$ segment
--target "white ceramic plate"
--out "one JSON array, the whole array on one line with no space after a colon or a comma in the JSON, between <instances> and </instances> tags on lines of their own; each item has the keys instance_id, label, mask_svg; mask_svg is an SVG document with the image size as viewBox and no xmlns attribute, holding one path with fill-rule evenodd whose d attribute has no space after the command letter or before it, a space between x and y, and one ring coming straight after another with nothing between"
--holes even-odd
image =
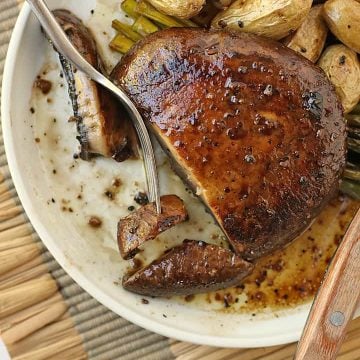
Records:
<instances>
[{"instance_id":1,"label":"white ceramic plate","mask_svg":"<svg viewBox=\"0 0 360 360\"><path fill-rule=\"evenodd\" d=\"M3 84L2 103L2 122L6 152L13 180L25 210L40 237L59 263L79 285L108 308L132 322L165 336L196 343L225 347L257 347L283 344L298 340L309 310L309 305L300 306L294 309L253 317L249 314L225 313L209 308L189 305L175 300L151 299L148 305L141 303L141 297L125 291L113 282L121 276L125 266L116 251L114 230L118 216L123 215L133 194L132 182L126 183L126 177L139 179L138 187L144 186L140 163L117 165L109 160L99 159L96 163L84 164L72 159L71 148L77 145L72 136L59 138L59 128L49 126L54 116L65 128L71 128L65 123L70 111L65 97L57 96L47 108L38 100L36 112L32 115L29 110L33 81L46 61L48 45L40 31L38 23L25 4L21 12L12 37L6 62ZM123 178L125 194L121 197L122 203L97 202L104 188L119 172ZM177 178L163 170L162 183L167 189L189 197L188 201L193 209L195 219L207 219L205 213L185 191ZM68 8L84 19L88 18L91 10L96 6L95 1L63 1L47 0L52 8ZM95 208L104 215L108 231L96 233L82 225ZM80 206L73 199L80 186L85 186L84 195L87 201ZM60 209L61 198L63 207L70 207L68 198L75 210L71 216ZM34 137L46 129L48 137L42 136L40 145L34 141ZM188 226L182 230L186 235L197 237ZM47 71L54 76L60 69L50 67ZM105 5L113 3L117 9L118 1L102 0ZM52 151L47 151L52 143L57 144L52 158ZM209 223L206 231L216 231L213 224ZM52 176L51 166L57 169L57 177ZM107 14L101 15L101 6L96 9L105 20ZM168 235L177 238L176 231ZM52 197L57 199L55 205L51 201ZM75 163L76 169L69 169Z\"/></svg>"}]
</instances>

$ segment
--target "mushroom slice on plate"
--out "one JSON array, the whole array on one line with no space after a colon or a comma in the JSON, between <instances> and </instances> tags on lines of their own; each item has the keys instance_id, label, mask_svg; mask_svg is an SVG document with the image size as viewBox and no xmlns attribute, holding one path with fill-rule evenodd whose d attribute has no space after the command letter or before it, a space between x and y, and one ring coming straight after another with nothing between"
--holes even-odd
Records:
<instances>
[{"instance_id":1,"label":"mushroom slice on plate","mask_svg":"<svg viewBox=\"0 0 360 360\"><path fill-rule=\"evenodd\" d=\"M151 296L161 296L186 295L213 291L226 288L232 286L239 285L243 278L250 274L253 269L253 265L235 254L231 251L221 247L200 241L186 240L180 245L175 247L153 262L144 268L129 276L125 276L122 283L123 287L128 290L142 295Z\"/></svg>"},{"instance_id":2,"label":"mushroom slice on plate","mask_svg":"<svg viewBox=\"0 0 360 360\"><path fill-rule=\"evenodd\" d=\"M138 251L139 246L145 242L154 238L161 233L169 229L177 224L187 220L188 216L183 202L177 195L166 195L161 197L161 213L157 214L155 203L146 204L128 216L120 220L118 224L118 243L121 255L124 259L128 259L134 256Z\"/></svg>"},{"instance_id":3,"label":"mushroom slice on plate","mask_svg":"<svg viewBox=\"0 0 360 360\"><path fill-rule=\"evenodd\" d=\"M86 161L93 155L100 155L113 158L117 161L123 161L138 154L136 134L126 112L114 95L93 81L84 73L75 69L63 56L59 54L60 59L68 85L69 94L73 109L74 115L73 119L77 122L78 139L81 145L80 157ZM54 14L62 27L73 44L90 64L100 71L103 69L102 61L98 55L95 42L89 29L84 26L81 20L67 10L55 10Z\"/></svg>"}]
</instances>

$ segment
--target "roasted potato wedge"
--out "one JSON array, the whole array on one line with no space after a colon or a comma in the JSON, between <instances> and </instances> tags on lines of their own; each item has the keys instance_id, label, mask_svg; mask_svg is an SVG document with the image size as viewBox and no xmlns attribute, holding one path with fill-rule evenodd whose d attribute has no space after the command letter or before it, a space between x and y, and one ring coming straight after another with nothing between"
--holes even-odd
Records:
<instances>
[{"instance_id":1,"label":"roasted potato wedge","mask_svg":"<svg viewBox=\"0 0 360 360\"><path fill-rule=\"evenodd\" d=\"M252 33L260 35L278 40L285 37L298 28L304 20L308 14L312 4L312 0L236 0L230 7L220 13L212 20L212 28L228 28L234 30Z\"/></svg>"},{"instance_id":2,"label":"roasted potato wedge","mask_svg":"<svg viewBox=\"0 0 360 360\"><path fill-rule=\"evenodd\" d=\"M329 0L324 4L323 15L331 31L340 41L358 53L360 53L360 2L355 0Z\"/></svg>"},{"instance_id":3,"label":"roasted potato wedge","mask_svg":"<svg viewBox=\"0 0 360 360\"><path fill-rule=\"evenodd\" d=\"M342 44L330 46L326 49L319 60L318 64L325 72L334 85L342 103L345 113L348 113L356 106L360 99L360 64L357 55L354 51Z\"/></svg>"},{"instance_id":4,"label":"roasted potato wedge","mask_svg":"<svg viewBox=\"0 0 360 360\"><path fill-rule=\"evenodd\" d=\"M180 18L188 19L198 14L201 10L205 4L206 0L148 0L148 2L154 6L158 10L168 15L173 16Z\"/></svg>"},{"instance_id":5,"label":"roasted potato wedge","mask_svg":"<svg viewBox=\"0 0 360 360\"><path fill-rule=\"evenodd\" d=\"M322 16L322 5L317 5L311 9L308 15L304 21L293 35L286 41L286 45L290 48L299 53L311 61L316 62L319 58L321 54L324 47L327 35L328 29L326 24Z\"/></svg>"}]
</instances>

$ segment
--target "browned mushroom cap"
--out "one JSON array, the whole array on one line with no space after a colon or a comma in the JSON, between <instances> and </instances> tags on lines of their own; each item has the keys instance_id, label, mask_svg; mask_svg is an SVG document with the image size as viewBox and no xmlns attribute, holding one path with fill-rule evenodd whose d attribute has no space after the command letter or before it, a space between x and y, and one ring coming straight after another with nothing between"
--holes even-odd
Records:
<instances>
[{"instance_id":1,"label":"browned mushroom cap","mask_svg":"<svg viewBox=\"0 0 360 360\"><path fill-rule=\"evenodd\" d=\"M338 188L345 163L346 133L341 104L329 80L321 69L293 51L275 42L251 34L183 28L161 30L141 40L118 64L112 74L114 81L127 92L149 124L166 153L171 156L174 168L190 189L202 199L226 234L235 252L247 259L256 259L284 247L305 229Z\"/></svg>"},{"instance_id":2,"label":"browned mushroom cap","mask_svg":"<svg viewBox=\"0 0 360 360\"><path fill-rule=\"evenodd\" d=\"M134 256L138 251L138 247L145 242L153 239L158 235L168 229L186 220L188 215L183 202L177 195L166 195L161 197L161 214L157 214L154 202L143 206L128 216L120 220L118 224L118 243L121 255L124 259L128 259Z\"/></svg>"},{"instance_id":3,"label":"browned mushroom cap","mask_svg":"<svg viewBox=\"0 0 360 360\"><path fill-rule=\"evenodd\" d=\"M150 296L161 296L186 295L207 292L221 289L236 285L253 270L253 265L230 251L221 247L200 241L189 240L185 240L182 245L175 247L154 262L132 275L123 277L123 287L127 290L143 295Z\"/></svg>"}]
</instances>

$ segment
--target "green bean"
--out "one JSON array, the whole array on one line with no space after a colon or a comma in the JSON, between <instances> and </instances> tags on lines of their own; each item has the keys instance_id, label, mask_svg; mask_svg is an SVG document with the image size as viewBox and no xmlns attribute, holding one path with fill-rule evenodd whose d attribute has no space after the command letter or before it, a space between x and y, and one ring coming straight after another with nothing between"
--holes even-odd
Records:
<instances>
[{"instance_id":1,"label":"green bean","mask_svg":"<svg viewBox=\"0 0 360 360\"><path fill-rule=\"evenodd\" d=\"M187 27L200 27L197 24L189 19L180 19L176 18L176 20L181 22L182 23Z\"/></svg>"},{"instance_id":2,"label":"green bean","mask_svg":"<svg viewBox=\"0 0 360 360\"><path fill-rule=\"evenodd\" d=\"M348 114L345 116L348 125L356 127L360 127L360 114Z\"/></svg>"},{"instance_id":3,"label":"green bean","mask_svg":"<svg viewBox=\"0 0 360 360\"><path fill-rule=\"evenodd\" d=\"M169 28L169 27L163 24L157 22L153 22L160 28L158 29L165 29Z\"/></svg>"},{"instance_id":4,"label":"green bean","mask_svg":"<svg viewBox=\"0 0 360 360\"><path fill-rule=\"evenodd\" d=\"M360 128L350 127L348 129L348 136L352 138L359 139L360 139Z\"/></svg>"},{"instance_id":5,"label":"green bean","mask_svg":"<svg viewBox=\"0 0 360 360\"><path fill-rule=\"evenodd\" d=\"M136 0L124 0L121 4L121 9L127 14L134 19L137 19L140 15L140 14L136 12L137 2Z\"/></svg>"},{"instance_id":6,"label":"green bean","mask_svg":"<svg viewBox=\"0 0 360 360\"><path fill-rule=\"evenodd\" d=\"M348 148L351 150L360 154L360 140L348 137L347 142Z\"/></svg>"},{"instance_id":7,"label":"green bean","mask_svg":"<svg viewBox=\"0 0 360 360\"><path fill-rule=\"evenodd\" d=\"M144 16L140 16L134 23L132 26L132 29L141 35L144 36L148 35L155 32L159 30L159 28Z\"/></svg>"},{"instance_id":8,"label":"green bean","mask_svg":"<svg viewBox=\"0 0 360 360\"><path fill-rule=\"evenodd\" d=\"M352 169L348 167L347 167L344 172L344 174L343 176L347 179L355 181L360 182L360 170L358 169Z\"/></svg>"},{"instance_id":9,"label":"green bean","mask_svg":"<svg viewBox=\"0 0 360 360\"><path fill-rule=\"evenodd\" d=\"M116 19L112 21L112 27L119 32L123 34L130 39L135 42L136 42L142 39L142 36L136 32L132 29L131 25L125 24Z\"/></svg>"},{"instance_id":10,"label":"green bean","mask_svg":"<svg viewBox=\"0 0 360 360\"><path fill-rule=\"evenodd\" d=\"M184 27L183 23L170 16L161 13L152 6L144 1L141 1L137 4L136 11L142 15L162 25L169 27Z\"/></svg>"},{"instance_id":11,"label":"green bean","mask_svg":"<svg viewBox=\"0 0 360 360\"><path fill-rule=\"evenodd\" d=\"M342 180L341 182L340 189L343 193L357 200L360 200L360 184L356 182L347 180Z\"/></svg>"},{"instance_id":12,"label":"green bean","mask_svg":"<svg viewBox=\"0 0 360 360\"><path fill-rule=\"evenodd\" d=\"M121 34L117 34L111 41L109 45L111 49L124 54L130 50L130 49L134 44L134 42L130 39L125 36L126 35Z\"/></svg>"},{"instance_id":13,"label":"green bean","mask_svg":"<svg viewBox=\"0 0 360 360\"><path fill-rule=\"evenodd\" d=\"M351 169L360 171L360 164L358 165L357 165L353 163L348 160L346 164L347 167Z\"/></svg>"}]
</instances>

